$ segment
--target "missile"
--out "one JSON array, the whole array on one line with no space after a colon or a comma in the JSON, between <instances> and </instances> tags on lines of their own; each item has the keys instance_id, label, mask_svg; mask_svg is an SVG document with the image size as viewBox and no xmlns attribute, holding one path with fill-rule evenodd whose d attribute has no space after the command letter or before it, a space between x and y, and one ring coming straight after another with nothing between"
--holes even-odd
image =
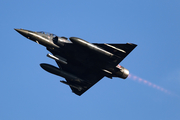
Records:
<instances>
[{"instance_id":1,"label":"missile","mask_svg":"<svg viewBox=\"0 0 180 120\"><path fill-rule=\"evenodd\" d=\"M97 46L82 39L75 37L71 37L68 39L70 39L72 43L79 46L83 48L94 52L99 54L112 58L110 57L115 57L113 56L115 55Z\"/></svg>"},{"instance_id":2,"label":"missile","mask_svg":"<svg viewBox=\"0 0 180 120\"><path fill-rule=\"evenodd\" d=\"M40 66L46 71L53 74L60 76L73 82L83 83L84 81L81 79L75 76L60 69L56 67L49 64L43 63L41 63Z\"/></svg>"},{"instance_id":3,"label":"missile","mask_svg":"<svg viewBox=\"0 0 180 120\"><path fill-rule=\"evenodd\" d=\"M66 59L61 57L57 55L56 56L49 54L47 54L47 57L51 58L63 64L67 64Z\"/></svg>"}]
</instances>

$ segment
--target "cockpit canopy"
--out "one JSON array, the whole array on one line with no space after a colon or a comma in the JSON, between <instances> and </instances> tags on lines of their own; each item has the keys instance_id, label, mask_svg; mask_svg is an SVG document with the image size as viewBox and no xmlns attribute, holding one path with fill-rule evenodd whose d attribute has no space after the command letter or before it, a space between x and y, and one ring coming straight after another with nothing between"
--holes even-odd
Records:
<instances>
[{"instance_id":1,"label":"cockpit canopy","mask_svg":"<svg viewBox=\"0 0 180 120\"><path fill-rule=\"evenodd\" d=\"M42 34L43 37L50 39L51 38L55 40L58 39L56 40L64 41L68 42L68 38L64 37L65 36L60 37L54 34L42 31L39 31L35 33L39 33Z\"/></svg>"},{"instance_id":2,"label":"cockpit canopy","mask_svg":"<svg viewBox=\"0 0 180 120\"><path fill-rule=\"evenodd\" d=\"M55 37L57 36L54 34L42 31L38 31L37 33L39 33L49 35Z\"/></svg>"}]
</instances>

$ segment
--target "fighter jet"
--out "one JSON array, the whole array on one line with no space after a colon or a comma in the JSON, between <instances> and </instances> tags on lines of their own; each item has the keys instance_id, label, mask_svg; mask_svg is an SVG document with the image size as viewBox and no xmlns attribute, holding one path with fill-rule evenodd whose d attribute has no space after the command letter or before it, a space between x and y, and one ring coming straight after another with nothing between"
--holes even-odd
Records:
<instances>
[{"instance_id":1,"label":"fighter jet","mask_svg":"<svg viewBox=\"0 0 180 120\"><path fill-rule=\"evenodd\" d=\"M130 43L122 44L110 44L90 43L80 38L76 37L70 37L69 40L65 37L60 37L50 33L44 32L36 32L28 30L22 29L15 29L16 31L25 37L33 41L46 47L47 50L53 54L47 54L47 57L51 58L55 60L58 66L58 67L53 66L49 64L43 63L40 64L41 67L48 72L59 76L65 78L65 80L61 81L59 81L67 85L71 88L72 92L80 96L90 88L104 77L107 77L112 79L114 77L118 77L124 79L128 78L129 72L126 68L118 64L138 45Z\"/></svg>"}]
</instances>

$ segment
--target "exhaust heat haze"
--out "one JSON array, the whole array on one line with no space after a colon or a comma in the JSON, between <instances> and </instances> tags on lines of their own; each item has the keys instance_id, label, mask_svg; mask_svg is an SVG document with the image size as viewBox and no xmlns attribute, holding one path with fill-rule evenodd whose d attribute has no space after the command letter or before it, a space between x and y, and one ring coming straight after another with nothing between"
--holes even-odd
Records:
<instances>
[{"instance_id":1,"label":"exhaust heat haze","mask_svg":"<svg viewBox=\"0 0 180 120\"><path fill-rule=\"evenodd\" d=\"M169 91L155 84L141 78L131 74L129 74L128 78L129 78L134 81L136 81L140 83L142 83L149 86L150 87L154 88L163 92L167 94L171 94L171 95L173 94Z\"/></svg>"}]
</instances>

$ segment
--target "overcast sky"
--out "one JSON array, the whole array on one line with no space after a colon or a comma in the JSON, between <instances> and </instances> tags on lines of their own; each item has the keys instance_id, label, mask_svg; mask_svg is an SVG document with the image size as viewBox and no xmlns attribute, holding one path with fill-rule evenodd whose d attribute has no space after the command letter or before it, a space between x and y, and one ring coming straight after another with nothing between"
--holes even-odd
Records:
<instances>
[{"instance_id":1,"label":"overcast sky","mask_svg":"<svg viewBox=\"0 0 180 120\"><path fill-rule=\"evenodd\" d=\"M1 38L0 43L0 51L1 55L0 60L0 120L48 120L52 119L73 120L180 120L180 54L180 1L176 0L114 0L110 2L110 0L51 0L47 1L41 0L0 0L0 34ZM15 31L14 28L22 28L34 31L44 31L53 33L59 36L72 37L72 36L79 37L93 43L134 43L138 45L120 64L130 71L131 76L125 80L118 78L109 79L105 77L80 97L74 94L68 86L58 82L65 79L46 72L38 65L41 63L48 63L57 66L54 60L46 57L47 52L46 48L25 38Z\"/></svg>"}]
</instances>

